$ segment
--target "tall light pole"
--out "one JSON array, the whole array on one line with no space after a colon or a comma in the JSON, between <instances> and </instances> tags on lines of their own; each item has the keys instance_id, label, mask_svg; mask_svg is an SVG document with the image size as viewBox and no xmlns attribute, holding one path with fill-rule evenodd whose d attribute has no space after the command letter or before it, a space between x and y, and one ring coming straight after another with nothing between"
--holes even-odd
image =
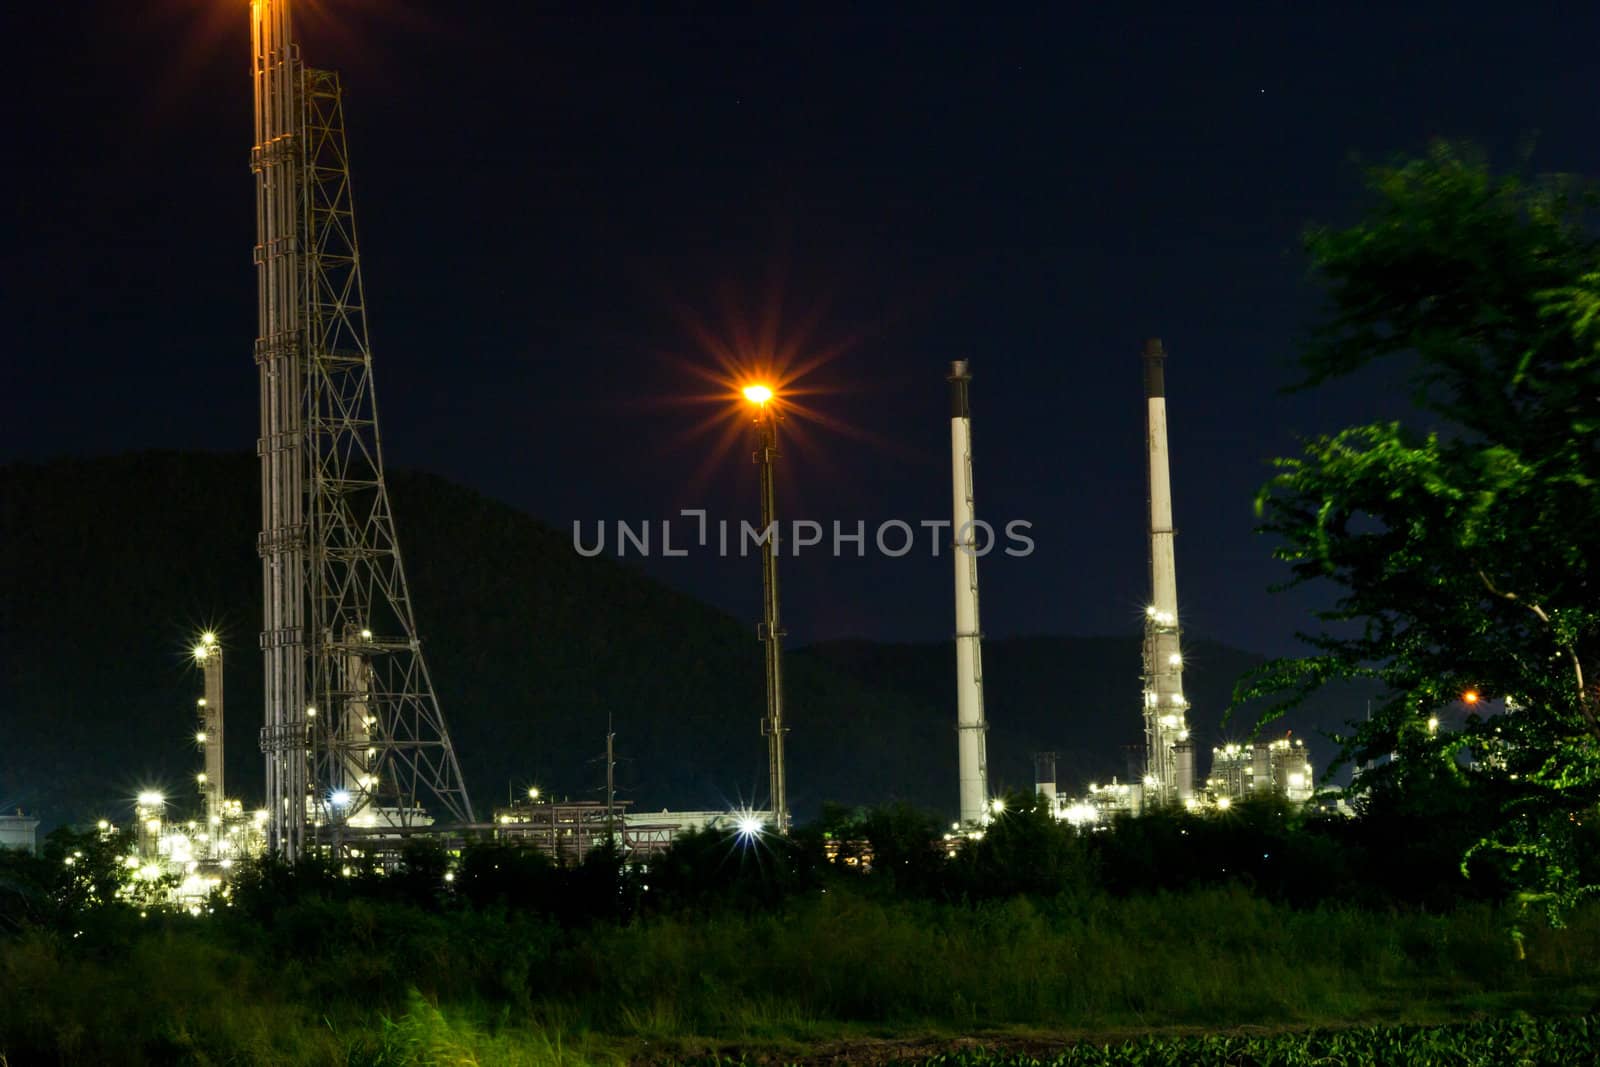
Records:
<instances>
[{"instance_id":1,"label":"tall light pole","mask_svg":"<svg viewBox=\"0 0 1600 1067\"><path fill-rule=\"evenodd\" d=\"M758 627L758 637L764 644L765 658L766 715L762 721L762 734L767 737L769 761L769 793L776 832L786 833L790 822L787 801L782 698L781 643L784 633L780 621L777 559L780 547L776 503L774 462L778 454L777 431L778 416L771 406L775 394L769 386L754 384L743 388L743 395L756 409L757 448L753 456L760 469L760 517L762 536L763 617Z\"/></svg>"}]
</instances>

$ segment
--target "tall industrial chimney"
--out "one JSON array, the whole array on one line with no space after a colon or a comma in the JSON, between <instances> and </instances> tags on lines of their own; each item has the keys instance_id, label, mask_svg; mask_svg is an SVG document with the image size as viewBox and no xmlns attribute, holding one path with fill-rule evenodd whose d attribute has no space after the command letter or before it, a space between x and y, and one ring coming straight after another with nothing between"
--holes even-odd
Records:
<instances>
[{"instance_id":1,"label":"tall industrial chimney","mask_svg":"<svg viewBox=\"0 0 1600 1067\"><path fill-rule=\"evenodd\" d=\"M1146 804L1167 805L1186 803L1194 794L1193 752L1186 720L1188 704L1182 689L1182 659L1178 613L1164 381L1165 352L1160 339L1150 339L1145 345L1143 357L1147 411L1151 596L1146 612L1143 658L1146 749L1144 792Z\"/></svg>"},{"instance_id":2,"label":"tall industrial chimney","mask_svg":"<svg viewBox=\"0 0 1600 1067\"><path fill-rule=\"evenodd\" d=\"M950 375L953 505L955 616L960 822L967 827L981 824L988 817L988 790L980 624L979 619L976 535L974 509L968 364L965 360L952 362Z\"/></svg>"},{"instance_id":3,"label":"tall industrial chimney","mask_svg":"<svg viewBox=\"0 0 1600 1067\"><path fill-rule=\"evenodd\" d=\"M1034 753L1035 775L1035 793L1044 803L1048 811L1054 816L1056 812L1057 782L1057 752L1050 751Z\"/></svg>"},{"instance_id":4,"label":"tall industrial chimney","mask_svg":"<svg viewBox=\"0 0 1600 1067\"><path fill-rule=\"evenodd\" d=\"M204 680L204 696L197 701L197 727L196 740L203 752L203 771L197 775L206 831L213 843L220 833L225 792L224 769L224 730L223 651L214 633L207 631L193 649L196 664L202 668Z\"/></svg>"}]
</instances>

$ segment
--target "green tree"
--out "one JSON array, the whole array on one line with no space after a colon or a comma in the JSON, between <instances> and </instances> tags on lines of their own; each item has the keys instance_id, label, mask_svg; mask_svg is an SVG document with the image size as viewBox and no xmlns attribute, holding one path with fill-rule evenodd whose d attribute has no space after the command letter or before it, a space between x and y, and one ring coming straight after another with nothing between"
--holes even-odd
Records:
<instances>
[{"instance_id":1,"label":"green tree","mask_svg":"<svg viewBox=\"0 0 1600 1067\"><path fill-rule=\"evenodd\" d=\"M1600 245L1593 228L1596 187L1576 179L1496 174L1470 152L1437 144L1427 157L1372 170L1373 208L1357 225L1311 230L1307 246L1329 302L1302 355L1305 388L1391 362L1411 373L1417 419L1359 425L1308 442L1301 457L1284 458L1256 501L1262 530L1278 539L1275 555L1292 569L1285 587L1329 582L1338 592L1305 656L1274 661L1241 682L1235 699L1273 695L1271 718L1336 678L1377 678L1390 694L1343 741L1343 760L1366 760L1392 751L1399 757L1384 774L1360 779L1404 788L1407 776L1455 775L1484 803L1485 826L1472 852L1492 859L1528 901L1543 901L1555 915L1600 883L1592 853L1582 846L1600 822L1600 331ZM1449 713L1469 689L1482 695L1467 716Z\"/></svg>"}]
</instances>

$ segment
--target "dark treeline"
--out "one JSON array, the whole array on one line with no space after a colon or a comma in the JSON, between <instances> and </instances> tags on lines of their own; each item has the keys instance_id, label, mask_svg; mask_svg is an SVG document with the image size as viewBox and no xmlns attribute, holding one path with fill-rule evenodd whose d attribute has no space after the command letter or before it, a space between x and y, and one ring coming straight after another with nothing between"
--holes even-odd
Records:
<instances>
[{"instance_id":1,"label":"dark treeline","mask_svg":"<svg viewBox=\"0 0 1600 1067\"><path fill-rule=\"evenodd\" d=\"M1089 1028L1331 1024L1360 1019L1442 1023L1463 1009L1589 1011L1600 974L1600 911L1579 911L1565 930L1519 915L1490 866L1462 875L1459 857L1472 832L1472 804L1445 784L1386 809L1382 791L1362 818L1304 814L1274 800L1239 804L1220 815L1156 814L1083 835L1017 796L979 839L953 847L935 818L910 807L834 808L790 836L687 833L662 857L634 866L606 848L564 865L533 851L482 841L454 856L418 843L387 873L314 862L252 864L199 916L157 908L123 891L125 844L94 831L58 830L37 857L0 853L1 1054L13 1062L593 1062L650 1049L705 1049L708 1041L821 1041L863 1025L929 1033Z\"/></svg>"}]
</instances>

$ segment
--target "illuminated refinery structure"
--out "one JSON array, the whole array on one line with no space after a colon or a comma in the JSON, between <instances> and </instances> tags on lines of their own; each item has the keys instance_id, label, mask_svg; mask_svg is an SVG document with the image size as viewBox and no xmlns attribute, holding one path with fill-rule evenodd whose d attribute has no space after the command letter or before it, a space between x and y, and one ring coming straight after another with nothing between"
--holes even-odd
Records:
<instances>
[{"instance_id":1,"label":"illuminated refinery structure","mask_svg":"<svg viewBox=\"0 0 1600 1067\"><path fill-rule=\"evenodd\" d=\"M787 833L789 825L784 737L782 666L782 638L786 635L781 624L777 563L780 547L775 481L775 461L779 454L777 432L778 414L774 406L775 395L770 386L753 383L742 390L744 398L755 406L756 448L752 458L759 468L763 593L763 617L756 630L764 648L766 712L761 724L762 733L767 738L769 762L769 794L774 828L780 833Z\"/></svg>"},{"instance_id":2,"label":"illuminated refinery structure","mask_svg":"<svg viewBox=\"0 0 1600 1067\"><path fill-rule=\"evenodd\" d=\"M1301 804L1311 800L1315 792L1315 777L1309 754L1301 740L1287 736L1277 739L1257 741L1250 745L1228 744L1214 749L1211 774L1206 783L1208 796L1218 803L1271 793Z\"/></svg>"},{"instance_id":3,"label":"illuminated refinery structure","mask_svg":"<svg viewBox=\"0 0 1600 1067\"><path fill-rule=\"evenodd\" d=\"M493 838L499 842L533 848L559 862L581 863L591 851L611 843L627 862L644 861L664 853L679 835L690 832L732 832L743 838L757 838L778 825L775 812L746 809L724 810L639 812L628 810L632 801L614 799L611 804L596 800L576 801L551 798L532 787L524 800L520 798L493 810Z\"/></svg>"},{"instance_id":4,"label":"illuminated refinery structure","mask_svg":"<svg viewBox=\"0 0 1600 1067\"><path fill-rule=\"evenodd\" d=\"M1315 795L1315 774L1304 743L1288 737L1243 745L1229 744L1214 749L1211 775L1197 789L1194 745L1188 720L1189 703L1183 690L1183 660L1176 588L1173 516L1165 396L1165 349L1160 339L1149 339L1142 352L1146 405L1149 513L1150 598L1145 610L1142 652L1143 675L1142 712L1144 735L1142 767L1134 756L1130 782L1089 783L1087 795L1073 796L1056 791L1054 760L1036 756L1036 793L1047 800L1054 816L1083 828L1100 828L1119 815L1137 815L1158 809L1225 810L1246 797L1272 794L1303 804Z\"/></svg>"},{"instance_id":5,"label":"illuminated refinery structure","mask_svg":"<svg viewBox=\"0 0 1600 1067\"><path fill-rule=\"evenodd\" d=\"M267 841L267 812L262 809L247 815L238 800L222 800L215 816L187 819L171 817L166 796L158 790L144 790L135 799L133 832L122 860L130 875L126 890L137 895L141 903L170 905L197 912L214 892L224 887L236 863L263 855ZM102 837L120 837L119 827L103 819L97 826Z\"/></svg>"},{"instance_id":6,"label":"illuminated refinery structure","mask_svg":"<svg viewBox=\"0 0 1600 1067\"><path fill-rule=\"evenodd\" d=\"M952 519L955 610L955 655L956 661L959 806L959 823L968 828L984 824L990 816L986 743L987 722L985 717L977 568L978 564L971 442L968 362L954 361L947 379L950 383L953 515Z\"/></svg>"},{"instance_id":7,"label":"illuminated refinery structure","mask_svg":"<svg viewBox=\"0 0 1600 1067\"><path fill-rule=\"evenodd\" d=\"M197 700L197 731L194 739L203 752L203 768L197 775L197 784L202 801L201 818L206 826L220 826L223 814L225 790L224 769L224 730L223 651L214 632L206 631L192 649L196 664L202 669L204 677L204 695Z\"/></svg>"},{"instance_id":8,"label":"illuminated refinery structure","mask_svg":"<svg viewBox=\"0 0 1600 1067\"><path fill-rule=\"evenodd\" d=\"M193 818L173 811L168 797L161 790L145 789L135 797L133 831L123 860L141 903L171 905L193 910L203 905L209 894L223 886L236 862L261 856L267 844L268 811L246 812L241 801L225 797L224 765L223 648L215 633L207 630L192 646L193 663L203 672L203 696L197 700L199 727L193 737L202 754L202 769L195 775L199 804ZM102 836L117 836L120 829L105 819L98 824Z\"/></svg>"},{"instance_id":9,"label":"illuminated refinery structure","mask_svg":"<svg viewBox=\"0 0 1600 1067\"><path fill-rule=\"evenodd\" d=\"M261 733L272 851L291 862L311 850L349 847L363 838L393 838L433 822L428 805L459 824L472 822L472 810L421 649L384 478L339 75L304 67L293 33L290 0L251 0L255 141L250 163L256 176L258 319L255 361L260 372L262 527L258 544L263 576L264 725Z\"/></svg>"},{"instance_id":10,"label":"illuminated refinery structure","mask_svg":"<svg viewBox=\"0 0 1600 1067\"><path fill-rule=\"evenodd\" d=\"M1143 656L1143 713L1145 730L1144 805L1186 805L1194 796L1194 750L1187 723L1188 704L1182 685L1183 666L1176 586L1173 520L1167 434L1164 377L1165 351L1159 338L1147 341L1143 356L1146 400L1149 506L1149 537L1151 598L1146 610Z\"/></svg>"}]
</instances>

